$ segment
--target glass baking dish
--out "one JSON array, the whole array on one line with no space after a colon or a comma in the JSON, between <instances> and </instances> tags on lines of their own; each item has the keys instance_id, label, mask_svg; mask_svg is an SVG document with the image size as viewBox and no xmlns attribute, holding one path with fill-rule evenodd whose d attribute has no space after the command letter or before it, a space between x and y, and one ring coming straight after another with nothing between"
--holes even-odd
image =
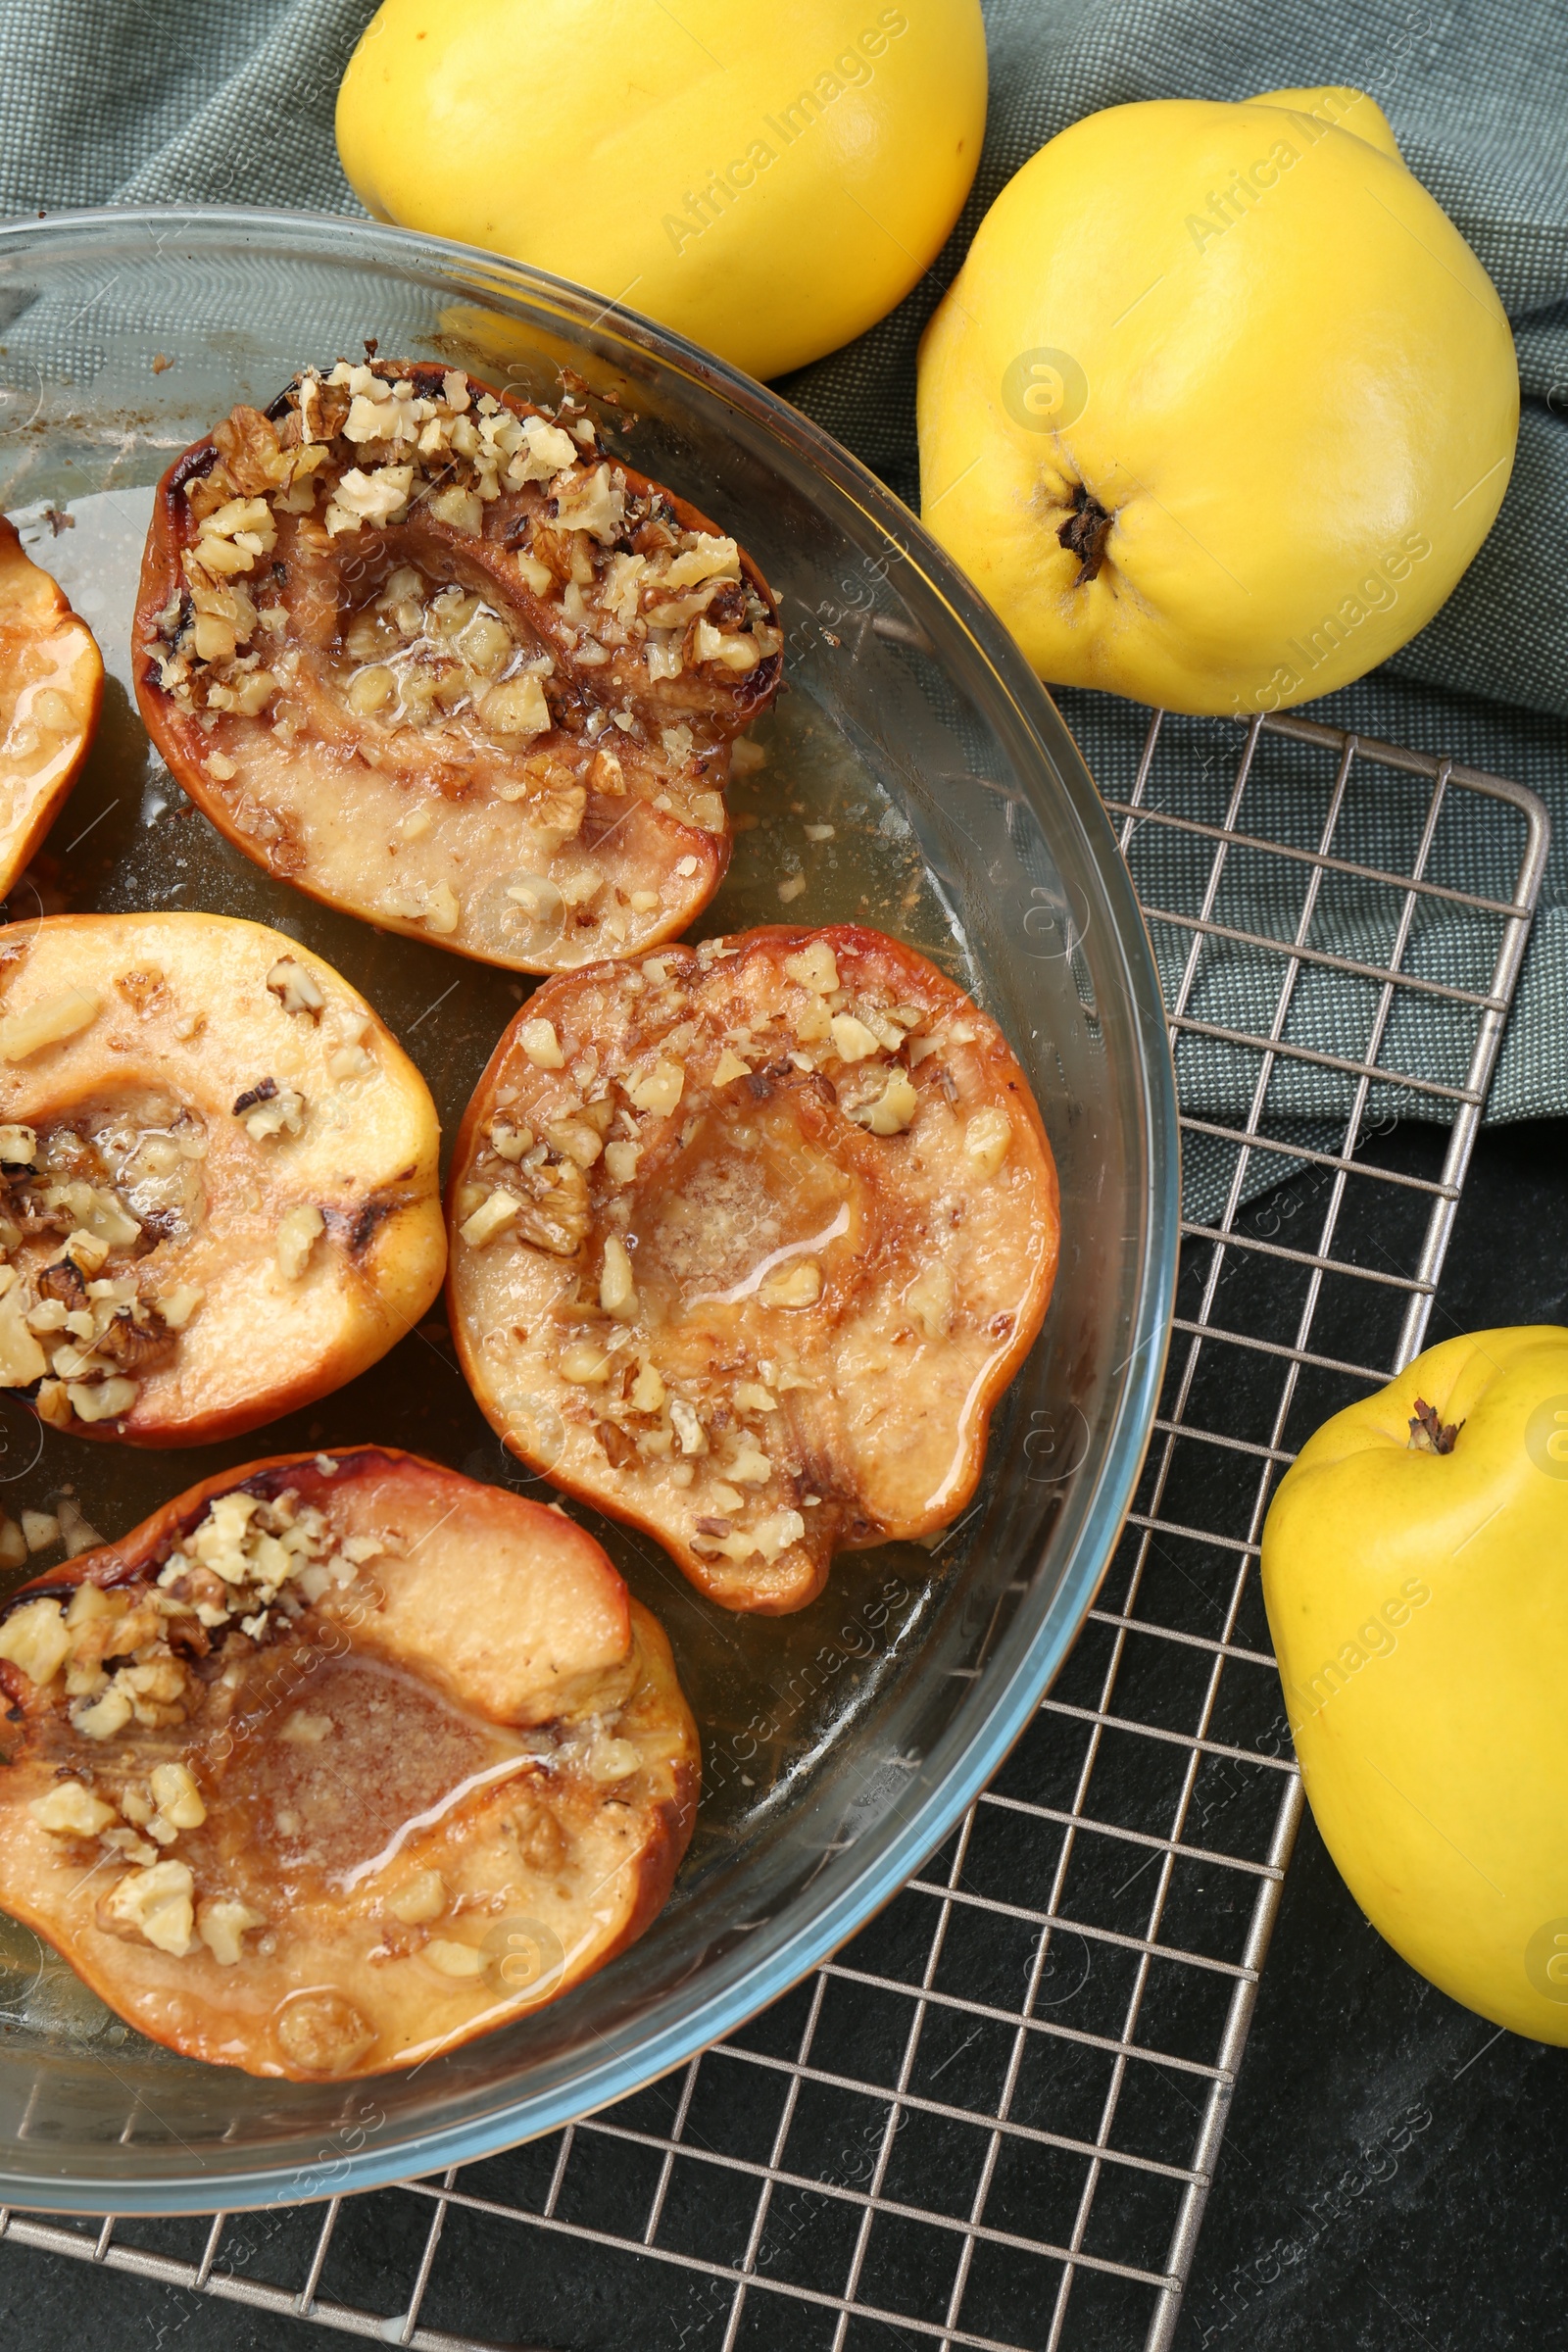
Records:
<instances>
[{"instance_id":1,"label":"glass baking dish","mask_svg":"<svg viewBox=\"0 0 1568 2352\"><path fill-rule=\"evenodd\" d=\"M205 907L266 920L322 953L369 997L424 1069L448 1135L522 988L514 977L335 914L258 871L191 809L148 745L128 693L128 617L153 483L175 454L240 398L264 407L302 362L361 354L433 358L552 400L564 368L582 381L611 447L718 518L756 557L783 602L789 688L760 731L767 765L735 787L736 858L699 936L768 921L864 920L902 936L955 974L1002 1023L1031 1077L1061 1171L1063 1250L1044 1334L998 1414L982 1489L958 1526L934 1542L843 1557L819 1602L787 1620L735 1619L697 1597L649 1540L582 1514L668 1631L705 1737L705 1801L674 1896L647 1936L600 1976L540 2014L406 2074L316 2087L257 2080L173 2057L118 2022L30 1933L0 1920L0 2201L79 2211L169 2212L292 2201L466 2162L631 2092L756 2012L847 1938L915 1869L997 1768L1058 1668L1106 1566L1149 1436L1169 1325L1178 1229L1176 1103L1157 981L1135 898L1088 772L1056 710L989 609L890 492L786 403L674 337L564 283L473 251L350 220L233 211L68 215L0 228L0 502L98 633L111 673L98 744L11 919L52 908ZM227 1446L155 1455L61 1438L0 1401L0 1500L48 1508L66 1492L108 1538L203 1474L264 1451L371 1440L406 1446L522 1492L549 1493L505 1453L466 1394L438 1310L368 1374L310 1410Z\"/></svg>"}]
</instances>

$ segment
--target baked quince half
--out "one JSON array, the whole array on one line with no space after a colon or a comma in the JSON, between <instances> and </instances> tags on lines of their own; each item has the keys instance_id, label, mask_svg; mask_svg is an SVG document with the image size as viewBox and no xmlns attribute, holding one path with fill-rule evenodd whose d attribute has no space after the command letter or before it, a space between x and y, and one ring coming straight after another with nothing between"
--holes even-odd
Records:
<instances>
[{"instance_id":1,"label":"baked quince half","mask_svg":"<svg viewBox=\"0 0 1568 2352\"><path fill-rule=\"evenodd\" d=\"M259 1462L189 1490L118 1544L91 1551L11 1596L0 1623L0 1685L10 1707L0 1730L0 1904L52 1942L107 2003L152 2038L188 2056L301 2081L371 2074L421 2062L564 1992L638 1936L662 1906L690 1835L699 1772L697 1736L661 1627L629 1595L601 1547L562 1514L402 1452L368 1448Z\"/></svg>"},{"instance_id":2,"label":"baked quince half","mask_svg":"<svg viewBox=\"0 0 1568 2352\"><path fill-rule=\"evenodd\" d=\"M191 1445L230 1437L322 1396L375 1361L417 1320L440 1287L446 1251L437 1179L438 1120L425 1082L370 1007L331 967L283 935L257 924L203 912L59 916L0 929L0 1381L57 1429L152 1446Z\"/></svg>"},{"instance_id":3,"label":"baked quince half","mask_svg":"<svg viewBox=\"0 0 1568 2352\"><path fill-rule=\"evenodd\" d=\"M235 846L282 879L369 920L512 968L545 973L641 950L685 928L723 879L731 839L724 796L734 740L775 694L783 641L766 582L733 540L684 501L601 452L591 419L568 403L555 416L450 368L381 362L301 373L266 414L241 406L176 462L159 487L134 627L137 697L151 737L183 787Z\"/></svg>"},{"instance_id":4,"label":"baked quince half","mask_svg":"<svg viewBox=\"0 0 1568 2352\"><path fill-rule=\"evenodd\" d=\"M451 1191L451 1322L469 1386L508 1446L568 1490L650 1530L708 1596L731 1609L784 1614L820 1592L834 1551L931 1533L958 1514L979 1480L992 1408L1038 1334L1053 1287L1059 1227L1054 1161L1023 1073L997 1026L926 959L878 932L847 925L813 932L772 927L551 980L523 1005L486 1069L458 1133Z\"/></svg>"},{"instance_id":5,"label":"baked quince half","mask_svg":"<svg viewBox=\"0 0 1568 2352\"><path fill-rule=\"evenodd\" d=\"M45 837L89 750L101 707L104 667L96 641L53 578L29 559L12 522L0 515L0 899L5 896Z\"/></svg>"}]
</instances>

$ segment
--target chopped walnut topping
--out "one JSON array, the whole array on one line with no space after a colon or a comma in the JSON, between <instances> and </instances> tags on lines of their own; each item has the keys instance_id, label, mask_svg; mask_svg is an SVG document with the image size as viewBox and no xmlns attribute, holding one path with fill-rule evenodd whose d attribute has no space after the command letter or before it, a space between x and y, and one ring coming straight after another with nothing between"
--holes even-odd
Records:
<instances>
[{"instance_id":1,"label":"chopped walnut topping","mask_svg":"<svg viewBox=\"0 0 1568 2352\"><path fill-rule=\"evenodd\" d=\"M937 1263L925 1268L905 1293L904 1303L917 1320L925 1337L932 1341L945 1339L951 1330L956 1292L955 1277L948 1265Z\"/></svg>"},{"instance_id":2,"label":"chopped walnut topping","mask_svg":"<svg viewBox=\"0 0 1568 2352\"><path fill-rule=\"evenodd\" d=\"M685 1071L680 1063L662 1055L645 1074L627 1088L629 1101L640 1110L662 1116L670 1115L680 1102L685 1083Z\"/></svg>"},{"instance_id":3,"label":"chopped walnut topping","mask_svg":"<svg viewBox=\"0 0 1568 2352\"><path fill-rule=\"evenodd\" d=\"M914 1117L918 1106L918 1095L907 1073L896 1068L890 1074L882 1091L874 1100L852 1107L848 1113L850 1118L878 1136L891 1136L906 1132Z\"/></svg>"},{"instance_id":4,"label":"chopped walnut topping","mask_svg":"<svg viewBox=\"0 0 1568 2352\"><path fill-rule=\"evenodd\" d=\"M806 1522L798 1510L788 1509L770 1515L746 1528L715 1541L713 1548L739 1565L759 1556L769 1564L806 1535Z\"/></svg>"},{"instance_id":5,"label":"chopped walnut topping","mask_svg":"<svg viewBox=\"0 0 1568 2352\"><path fill-rule=\"evenodd\" d=\"M186 1863L165 1859L133 1871L122 1878L103 1900L102 1909L111 1925L131 1930L159 1949L180 1958L190 1951L195 1923L193 1872Z\"/></svg>"},{"instance_id":6,"label":"chopped walnut topping","mask_svg":"<svg viewBox=\"0 0 1568 2352\"><path fill-rule=\"evenodd\" d=\"M967 1122L964 1133L964 1151L982 1177L989 1178L997 1173L1006 1156L1012 1142L1011 1126L1005 1112L997 1106L977 1111Z\"/></svg>"},{"instance_id":7,"label":"chopped walnut topping","mask_svg":"<svg viewBox=\"0 0 1568 2352\"><path fill-rule=\"evenodd\" d=\"M854 1063L875 1054L881 1048L880 1041L867 1025L850 1013L835 1013L829 1021L829 1032L838 1054L847 1063Z\"/></svg>"},{"instance_id":8,"label":"chopped walnut topping","mask_svg":"<svg viewBox=\"0 0 1568 2352\"><path fill-rule=\"evenodd\" d=\"M292 957L283 957L276 960L268 972L266 984L269 991L277 997L283 1010L289 1014L304 1015L318 1022L324 1007L324 998L318 982L309 970Z\"/></svg>"},{"instance_id":9,"label":"chopped walnut topping","mask_svg":"<svg viewBox=\"0 0 1568 2352\"><path fill-rule=\"evenodd\" d=\"M278 1269L284 1280L291 1283L299 1280L305 1272L316 1244L326 1227L320 1210L312 1203L298 1203L285 1211L278 1224L275 1245L275 1257Z\"/></svg>"},{"instance_id":10,"label":"chopped walnut topping","mask_svg":"<svg viewBox=\"0 0 1568 2352\"><path fill-rule=\"evenodd\" d=\"M701 1455L708 1451L708 1439L697 1411L688 1401L679 1397L672 1397L669 1404L669 1418L682 1453L686 1455Z\"/></svg>"},{"instance_id":11,"label":"chopped walnut topping","mask_svg":"<svg viewBox=\"0 0 1568 2352\"><path fill-rule=\"evenodd\" d=\"M205 1298L205 1293L201 1286L181 1285L167 1293L159 1294L154 1301L168 1329L176 1333L184 1329Z\"/></svg>"},{"instance_id":12,"label":"chopped walnut topping","mask_svg":"<svg viewBox=\"0 0 1568 2352\"><path fill-rule=\"evenodd\" d=\"M616 1184L628 1184L634 1179L641 1154L640 1147L634 1144L618 1140L606 1145L604 1156L607 1172Z\"/></svg>"},{"instance_id":13,"label":"chopped walnut topping","mask_svg":"<svg viewBox=\"0 0 1568 2352\"><path fill-rule=\"evenodd\" d=\"M637 1312L638 1297L630 1258L622 1242L612 1234L606 1241L600 1290L600 1303L604 1312L618 1318L628 1318Z\"/></svg>"},{"instance_id":14,"label":"chopped walnut topping","mask_svg":"<svg viewBox=\"0 0 1568 2352\"><path fill-rule=\"evenodd\" d=\"M236 1098L232 1114L244 1118L247 1134L257 1143L277 1139L284 1134L297 1135L303 1130L307 1106L304 1098L295 1089L279 1086L273 1078L266 1077Z\"/></svg>"},{"instance_id":15,"label":"chopped walnut topping","mask_svg":"<svg viewBox=\"0 0 1568 2352\"><path fill-rule=\"evenodd\" d=\"M416 1873L386 1898L386 1908L395 1919L408 1926L427 1925L442 1916L448 1905L449 1895L446 1884L438 1870L427 1869Z\"/></svg>"},{"instance_id":16,"label":"chopped walnut topping","mask_svg":"<svg viewBox=\"0 0 1568 2352\"><path fill-rule=\"evenodd\" d=\"M600 1157L603 1148L602 1139L593 1127L579 1120L564 1119L545 1122L544 1131L551 1146L579 1168L586 1170Z\"/></svg>"},{"instance_id":17,"label":"chopped walnut topping","mask_svg":"<svg viewBox=\"0 0 1568 2352\"><path fill-rule=\"evenodd\" d=\"M481 1248L515 1219L522 1204L518 1197L503 1188L497 1188L489 1193L475 1209L465 1219L460 1228L463 1240L471 1248Z\"/></svg>"},{"instance_id":18,"label":"chopped walnut topping","mask_svg":"<svg viewBox=\"0 0 1568 2352\"><path fill-rule=\"evenodd\" d=\"M246 1933L266 1925L266 1916L238 1899L216 1897L201 1901L196 1913L197 1935L219 1966L236 1966L244 1956L243 1938Z\"/></svg>"},{"instance_id":19,"label":"chopped walnut topping","mask_svg":"<svg viewBox=\"0 0 1568 2352\"><path fill-rule=\"evenodd\" d=\"M284 1742L295 1745L320 1745L331 1736L335 1727L331 1716L298 1708L281 1725L278 1736Z\"/></svg>"},{"instance_id":20,"label":"chopped walnut topping","mask_svg":"<svg viewBox=\"0 0 1568 2352\"><path fill-rule=\"evenodd\" d=\"M71 1718L74 1729L87 1738L97 1740L107 1740L125 1727L132 1720L135 1709L131 1693L118 1676L99 1697L86 1702L78 1701L72 1709Z\"/></svg>"},{"instance_id":21,"label":"chopped walnut topping","mask_svg":"<svg viewBox=\"0 0 1568 2352\"><path fill-rule=\"evenodd\" d=\"M78 1034L98 1017L103 1002L93 991L72 988L25 1008L0 1016L0 1062L24 1061L45 1048Z\"/></svg>"},{"instance_id":22,"label":"chopped walnut topping","mask_svg":"<svg viewBox=\"0 0 1568 2352\"><path fill-rule=\"evenodd\" d=\"M8 1144L12 1156L0 1162L0 1190L13 1214L0 1221L0 1385L38 1386L34 1401L41 1418L60 1428L119 1419L134 1405L142 1376L173 1351L172 1330L154 1299L142 1297L135 1264L123 1256L112 1274L107 1263L117 1251L134 1253L143 1246L143 1223L125 1205L128 1195L153 1218L168 1217L169 1181L181 1168L186 1152L183 1137L155 1123L170 1114L157 1108L150 1127L109 1120L86 1132L15 1128ZM39 1267L31 1256L20 1266L9 1257L24 1242L64 1236L62 1254Z\"/></svg>"},{"instance_id":23,"label":"chopped walnut topping","mask_svg":"<svg viewBox=\"0 0 1568 2352\"><path fill-rule=\"evenodd\" d=\"M327 1055L327 1074L337 1086L372 1074L378 1066L370 1047L374 1034L374 1024L367 1015L353 1015L339 1027L340 1040Z\"/></svg>"},{"instance_id":24,"label":"chopped walnut topping","mask_svg":"<svg viewBox=\"0 0 1568 2352\"><path fill-rule=\"evenodd\" d=\"M461 925L462 909L456 894L448 882L439 879L427 891L422 911L422 919L426 927L433 935L445 937L454 934Z\"/></svg>"},{"instance_id":25,"label":"chopped walnut topping","mask_svg":"<svg viewBox=\"0 0 1568 2352\"><path fill-rule=\"evenodd\" d=\"M812 1258L799 1259L766 1278L760 1287L760 1296L765 1304L776 1307L801 1308L814 1305L822 1295L823 1279L820 1266Z\"/></svg>"},{"instance_id":26,"label":"chopped walnut topping","mask_svg":"<svg viewBox=\"0 0 1568 2352\"><path fill-rule=\"evenodd\" d=\"M455 1979L471 1979L481 1975L485 1965L485 1956L477 1947L446 1938L433 1938L424 1946L422 1957L442 1974Z\"/></svg>"},{"instance_id":27,"label":"chopped walnut topping","mask_svg":"<svg viewBox=\"0 0 1568 2352\"><path fill-rule=\"evenodd\" d=\"M51 1681L71 1651L72 1642L59 1603L42 1598L24 1603L10 1613L0 1625L0 1657L17 1665L33 1683L43 1687Z\"/></svg>"},{"instance_id":28,"label":"chopped walnut topping","mask_svg":"<svg viewBox=\"0 0 1568 2352\"><path fill-rule=\"evenodd\" d=\"M77 1421L116 1421L130 1409L139 1394L139 1384L120 1374L112 1374L104 1381L66 1381L66 1395ZM82 1357L82 1371L95 1371L99 1368L91 1357Z\"/></svg>"},{"instance_id":29,"label":"chopped walnut topping","mask_svg":"<svg viewBox=\"0 0 1568 2352\"><path fill-rule=\"evenodd\" d=\"M608 1380L611 1368L611 1360L606 1350L595 1342L585 1340L571 1343L563 1348L559 1361L560 1377L574 1385L598 1385Z\"/></svg>"},{"instance_id":30,"label":"chopped walnut topping","mask_svg":"<svg viewBox=\"0 0 1568 2352\"><path fill-rule=\"evenodd\" d=\"M74 1779L61 1782L43 1797L31 1801L27 1810L40 1827L52 1834L64 1837L93 1838L115 1818L115 1808L95 1795L79 1781Z\"/></svg>"},{"instance_id":31,"label":"chopped walnut topping","mask_svg":"<svg viewBox=\"0 0 1568 2352\"><path fill-rule=\"evenodd\" d=\"M539 1068L558 1069L564 1067L564 1058L553 1024L545 1018L527 1020L519 1033L522 1048L529 1061Z\"/></svg>"},{"instance_id":32,"label":"chopped walnut topping","mask_svg":"<svg viewBox=\"0 0 1568 2352\"><path fill-rule=\"evenodd\" d=\"M199 1827L206 1819L207 1809L188 1765L174 1759L155 1765L149 1777L150 1793L164 1821L174 1831Z\"/></svg>"}]
</instances>

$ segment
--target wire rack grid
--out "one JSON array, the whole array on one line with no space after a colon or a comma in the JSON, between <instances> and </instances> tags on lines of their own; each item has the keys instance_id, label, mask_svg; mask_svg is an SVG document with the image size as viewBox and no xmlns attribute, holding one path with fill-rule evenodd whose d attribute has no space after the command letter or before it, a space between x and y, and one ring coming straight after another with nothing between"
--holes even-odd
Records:
<instances>
[{"instance_id":1,"label":"wire rack grid","mask_svg":"<svg viewBox=\"0 0 1568 2352\"><path fill-rule=\"evenodd\" d=\"M1548 824L1535 796L1503 779L1294 718L1254 721L1217 778L1191 723L1153 714L1127 797L1109 800L1160 961L1182 1098L1189 1182L1175 1336L1150 1457L1120 1546L1070 1661L1012 1758L923 1873L839 1955L749 2027L636 2097L548 2138L447 2175L312 2208L95 2227L13 2211L0 2224L12 2243L90 2259L160 2284L187 2317L197 2295L416 2348L691 2346L693 2352L871 2352L951 2344L1006 2352L1171 2346L1302 1801L1256 1585L1260 1528L1272 1486L1310 1426L1409 1360L1422 1342L1544 870ZM1046 1432L1032 1475L1065 1475L1071 1435Z\"/></svg>"}]
</instances>

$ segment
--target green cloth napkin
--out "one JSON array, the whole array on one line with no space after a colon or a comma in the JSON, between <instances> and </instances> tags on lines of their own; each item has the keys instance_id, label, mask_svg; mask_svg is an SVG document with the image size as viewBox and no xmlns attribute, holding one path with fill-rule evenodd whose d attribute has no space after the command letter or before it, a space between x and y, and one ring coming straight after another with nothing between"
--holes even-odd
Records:
<instances>
[{"instance_id":1,"label":"green cloth napkin","mask_svg":"<svg viewBox=\"0 0 1568 2352\"><path fill-rule=\"evenodd\" d=\"M1494 1120L1568 1112L1568 56L1557 0L1278 0L1265 12L1251 0L993 0L987 11L992 95L983 161L965 213L939 263L898 310L853 345L785 380L780 389L915 504L914 360L918 335L995 193L1042 143L1087 112L1171 93L1238 99L1271 87L1349 82L1373 93L1391 119L1405 159L1457 223L1494 277L1515 326L1525 397L1518 460L1499 520L1453 599L1408 648L1369 678L1308 709L1308 713L1516 778L1538 791L1558 819L1559 840L1490 1104ZM338 79L371 9L370 0L243 0L150 10L138 0L13 0L0 15L0 209L11 215L104 203L228 202L358 212L336 160L331 118ZM1067 691L1059 699L1104 792L1123 797L1133 775L1148 714L1105 696ZM1450 913L1423 924L1413 954L1419 970L1484 987L1495 927ZM1416 1003L1401 1006L1388 1061L1428 1074L1462 1074L1463 1028ZM1370 1016L1366 989L1329 978L1302 1000L1296 1035L1341 1053L1354 1050ZM1377 893L1330 895L1312 936L1346 954L1374 957L1390 937L1389 907ZM1266 1021L1269 965L1216 954L1199 1010ZM1392 781L1353 845L1357 856L1395 865L1410 849L1411 788ZM1239 737L1224 721L1183 724L1193 808L1206 808ZM1447 870L1481 891L1506 880L1507 858L1496 831L1462 821L1446 846ZM1294 922L1293 900L1279 877L1238 868L1226 918L1278 931ZM1270 1105L1313 1120L1344 1113L1345 1082L1297 1065ZM1225 1059L1196 1047L1183 1074L1186 1097L1234 1109L1242 1081ZM1191 880L1178 856L1150 843L1133 859L1147 898L1181 905ZM1257 804L1289 822L1291 795L1304 790L1308 763L1273 746ZM1158 939L1167 980L1176 968L1177 941Z\"/></svg>"}]
</instances>

